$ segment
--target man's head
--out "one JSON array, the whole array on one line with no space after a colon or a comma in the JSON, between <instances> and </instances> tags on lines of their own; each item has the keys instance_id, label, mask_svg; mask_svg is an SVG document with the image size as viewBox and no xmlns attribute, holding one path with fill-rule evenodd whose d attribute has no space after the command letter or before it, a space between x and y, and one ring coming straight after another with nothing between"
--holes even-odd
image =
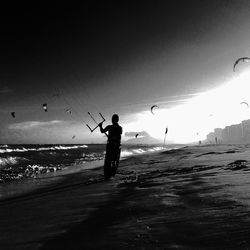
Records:
<instances>
[{"instance_id":1,"label":"man's head","mask_svg":"<svg viewBox=\"0 0 250 250\"><path fill-rule=\"evenodd\" d=\"M119 116L116 114L115 113L112 117L112 122L113 124L117 124L119 120Z\"/></svg>"}]
</instances>

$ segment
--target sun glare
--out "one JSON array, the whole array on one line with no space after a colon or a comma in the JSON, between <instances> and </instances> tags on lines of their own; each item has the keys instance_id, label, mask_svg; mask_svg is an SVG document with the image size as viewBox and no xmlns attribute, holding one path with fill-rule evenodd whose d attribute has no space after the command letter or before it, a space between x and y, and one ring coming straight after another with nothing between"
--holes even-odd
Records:
<instances>
[{"instance_id":1,"label":"sun glare","mask_svg":"<svg viewBox=\"0 0 250 250\"><path fill-rule=\"evenodd\" d=\"M214 128L223 128L228 125L240 123L243 120L250 118L250 109L245 105L241 104L241 102L246 102L250 104L250 71L247 71L234 77L228 82L217 88L200 94L192 98L184 104L168 109L157 109L154 116L149 110L137 115L137 122L125 125L127 131L139 131L146 130L151 136L163 140L166 127L168 127L169 131L167 135L167 139L176 143L187 143L206 139L206 135L214 130Z\"/></svg>"}]
</instances>

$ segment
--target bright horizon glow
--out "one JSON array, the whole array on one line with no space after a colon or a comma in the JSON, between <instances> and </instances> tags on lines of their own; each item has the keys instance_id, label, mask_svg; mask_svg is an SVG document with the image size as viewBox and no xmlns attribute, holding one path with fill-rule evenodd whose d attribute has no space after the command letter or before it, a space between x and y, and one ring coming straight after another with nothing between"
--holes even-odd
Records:
<instances>
[{"instance_id":1,"label":"bright horizon glow","mask_svg":"<svg viewBox=\"0 0 250 250\"><path fill-rule=\"evenodd\" d=\"M167 109L160 108L155 110L155 115L152 115L150 111L145 111L137 114L137 121L135 122L124 125L124 131L142 131L144 130L157 139L163 140L166 127L168 126L167 140L177 143L188 143L206 139L206 135L214 130L214 128L223 128L228 125L236 124L242 121L250 118L250 111L245 105L239 104L244 101L250 103L250 71L246 71L235 76L230 80L221 86L212 90L200 94L192 98L182 105Z\"/></svg>"}]
</instances>

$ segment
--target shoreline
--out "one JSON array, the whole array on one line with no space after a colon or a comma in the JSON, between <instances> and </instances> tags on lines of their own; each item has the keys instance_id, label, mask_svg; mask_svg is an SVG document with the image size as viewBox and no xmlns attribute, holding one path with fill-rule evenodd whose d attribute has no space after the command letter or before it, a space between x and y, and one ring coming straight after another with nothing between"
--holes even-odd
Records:
<instances>
[{"instance_id":1,"label":"shoreline","mask_svg":"<svg viewBox=\"0 0 250 250\"><path fill-rule=\"evenodd\" d=\"M38 175L34 178L26 178L10 182L2 183L0 186L0 203L6 201L4 200L9 200L28 195L29 197L33 193L45 191L51 187L57 186L66 182L67 177L73 176L81 173L83 179L87 184L88 178L92 179L91 178L91 170L99 169L103 172L102 167L103 169L104 159L98 160L86 162L81 164L76 164L57 171L56 172L41 174ZM156 153L163 150L157 150L153 151L149 151L141 152L135 154L122 156L120 162L121 162L130 158L137 155L142 155L147 154ZM86 174L86 177L83 176Z\"/></svg>"},{"instance_id":2,"label":"shoreline","mask_svg":"<svg viewBox=\"0 0 250 250\"><path fill-rule=\"evenodd\" d=\"M121 161L116 177L108 181L102 180L102 168L92 169L88 181L84 183L82 174L69 175L64 187L59 184L47 192L4 202L0 202L1 209L0 220L3 230L0 236L0 245L5 249L177 249L245 249L250 246L248 238L250 231L249 221L250 203L250 195L248 191L250 187L250 146L236 145L192 146L149 154L133 156Z\"/></svg>"}]
</instances>

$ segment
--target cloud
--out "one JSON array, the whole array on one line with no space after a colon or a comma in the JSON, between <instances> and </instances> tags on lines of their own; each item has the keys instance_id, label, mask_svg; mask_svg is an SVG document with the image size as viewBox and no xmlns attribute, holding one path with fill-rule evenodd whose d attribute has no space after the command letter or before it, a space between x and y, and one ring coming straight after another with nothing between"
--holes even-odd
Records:
<instances>
[{"instance_id":1,"label":"cloud","mask_svg":"<svg viewBox=\"0 0 250 250\"><path fill-rule=\"evenodd\" d=\"M150 135L145 131L141 131L139 132L126 132L125 135L127 137L135 137L136 134L139 134L140 137L146 137Z\"/></svg>"},{"instance_id":2,"label":"cloud","mask_svg":"<svg viewBox=\"0 0 250 250\"><path fill-rule=\"evenodd\" d=\"M64 121L57 120L53 120L51 121L44 122L38 121L28 121L24 122L16 123L9 125L8 129L21 130L25 130L33 128L42 127L47 127L52 126L56 124L60 124L64 122Z\"/></svg>"}]
</instances>

